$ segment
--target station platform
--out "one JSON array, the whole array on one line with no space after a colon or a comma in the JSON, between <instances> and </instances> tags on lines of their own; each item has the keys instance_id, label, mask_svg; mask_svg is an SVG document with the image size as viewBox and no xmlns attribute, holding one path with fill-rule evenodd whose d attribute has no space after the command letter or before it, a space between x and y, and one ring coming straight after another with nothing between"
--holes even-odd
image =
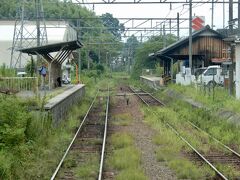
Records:
<instances>
[{"instance_id":1,"label":"station platform","mask_svg":"<svg viewBox=\"0 0 240 180\"><path fill-rule=\"evenodd\" d=\"M156 89L160 87L161 85L161 83L160 83L162 79L161 77L151 76L140 76L140 81L146 84L151 87Z\"/></svg>"},{"instance_id":2,"label":"station platform","mask_svg":"<svg viewBox=\"0 0 240 180\"><path fill-rule=\"evenodd\" d=\"M64 100L81 89L84 88L85 85L83 84L78 85L70 86L72 87L66 90L60 94L56 96L49 100L45 106L43 107L47 110L50 109L56 105L60 102Z\"/></svg>"},{"instance_id":3,"label":"station platform","mask_svg":"<svg viewBox=\"0 0 240 180\"><path fill-rule=\"evenodd\" d=\"M42 97L44 96L51 97L55 96L55 95L67 90L70 89L75 86L75 85L70 84L72 85L65 85L61 87L56 88L49 90L39 90L38 92L38 96ZM16 96L22 98L32 98L36 96L36 92L30 91L30 90L28 91L24 90L26 91L21 91L16 93Z\"/></svg>"},{"instance_id":4,"label":"station platform","mask_svg":"<svg viewBox=\"0 0 240 180\"><path fill-rule=\"evenodd\" d=\"M47 112L52 116L53 122L54 124L58 124L60 121L66 117L67 113L69 110L73 105L78 103L83 97L85 93L85 86L84 84L80 84L78 85L73 85L72 88L70 88L59 94L49 100L48 101L44 106L45 111L49 111Z\"/></svg>"}]
</instances>

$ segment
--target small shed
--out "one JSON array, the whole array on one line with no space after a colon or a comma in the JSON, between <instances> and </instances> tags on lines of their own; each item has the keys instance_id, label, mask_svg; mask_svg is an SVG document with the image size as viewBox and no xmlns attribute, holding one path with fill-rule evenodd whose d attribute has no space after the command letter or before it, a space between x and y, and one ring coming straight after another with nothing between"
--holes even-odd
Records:
<instances>
[{"instance_id":1,"label":"small shed","mask_svg":"<svg viewBox=\"0 0 240 180\"><path fill-rule=\"evenodd\" d=\"M18 50L22 52L22 53L26 53L32 55L38 55L44 58L45 60L48 64L49 85L49 89L56 87L58 77L59 78L61 78L61 67L63 62L69 57L72 52L73 51L82 47L83 45L80 41L76 40L75 41L71 41L58 43L35 47L22 49ZM55 52L57 52L56 55L52 56L54 55L50 54Z\"/></svg>"},{"instance_id":2,"label":"small shed","mask_svg":"<svg viewBox=\"0 0 240 180\"><path fill-rule=\"evenodd\" d=\"M212 29L207 25L202 29L193 33L192 38L192 60L193 68L197 68L205 66L205 67L214 64L223 62L228 60L229 56L228 49L231 47L224 40L224 36ZM169 76L171 68L171 63L174 63L181 59L184 62L186 67L188 67L189 61L189 37L182 39L159 51L155 52L153 56L159 59L164 68L164 74Z\"/></svg>"}]
</instances>

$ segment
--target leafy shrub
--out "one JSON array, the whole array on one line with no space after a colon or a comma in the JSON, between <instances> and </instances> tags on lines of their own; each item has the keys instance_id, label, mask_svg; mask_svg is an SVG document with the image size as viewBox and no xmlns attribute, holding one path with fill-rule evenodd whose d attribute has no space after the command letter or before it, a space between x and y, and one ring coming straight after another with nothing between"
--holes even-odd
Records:
<instances>
[{"instance_id":1,"label":"leafy shrub","mask_svg":"<svg viewBox=\"0 0 240 180\"><path fill-rule=\"evenodd\" d=\"M18 145L26 141L26 135L25 133L27 125L28 120L31 118L28 112L27 113L27 108L26 106L22 106L20 101L18 99L11 97L4 98L4 97L1 98L0 109L0 147L10 147Z\"/></svg>"}]
</instances>

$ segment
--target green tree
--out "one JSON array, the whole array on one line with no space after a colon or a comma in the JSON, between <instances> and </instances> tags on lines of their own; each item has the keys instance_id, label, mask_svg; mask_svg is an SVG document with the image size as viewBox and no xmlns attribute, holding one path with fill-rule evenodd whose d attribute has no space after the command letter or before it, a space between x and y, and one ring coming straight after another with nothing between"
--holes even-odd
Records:
<instances>
[{"instance_id":1,"label":"green tree","mask_svg":"<svg viewBox=\"0 0 240 180\"><path fill-rule=\"evenodd\" d=\"M123 33L125 29L124 25L120 23L118 19L113 17L113 15L109 13L108 13L101 15L102 21L104 26L108 28L106 29L111 33L117 38L120 40L121 38L121 33Z\"/></svg>"},{"instance_id":2,"label":"green tree","mask_svg":"<svg viewBox=\"0 0 240 180\"><path fill-rule=\"evenodd\" d=\"M124 45L123 52L122 56L124 60L127 60L123 62L124 66L128 65L128 71L130 71L130 65L131 67L134 63L134 59L136 52L136 50L140 43L139 42L135 36L133 35L130 37L129 37Z\"/></svg>"},{"instance_id":3,"label":"green tree","mask_svg":"<svg viewBox=\"0 0 240 180\"><path fill-rule=\"evenodd\" d=\"M151 69L155 68L156 64L156 61L152 60L148 57L149 54L160 50L163 48L163 38L166 38L167 46L173 43L177 40L176 36L172 35L173 34L169 34L164 37L162 35L158 36L154 36L152 37L147 41L143 43L142 44L142 45L138 47L136 51L135 62L131 76L132 78L137 79L141 74L143 68L147 68Z\"/></svg>"}]
</instances>

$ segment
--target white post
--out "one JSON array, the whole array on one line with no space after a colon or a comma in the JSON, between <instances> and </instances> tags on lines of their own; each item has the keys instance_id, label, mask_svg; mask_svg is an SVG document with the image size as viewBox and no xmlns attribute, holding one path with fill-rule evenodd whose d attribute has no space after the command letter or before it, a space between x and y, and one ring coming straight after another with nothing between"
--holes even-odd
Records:
<instances>
[{"instance_id":1,"label":"white post","mask_svg":"<svg viewBox=\"0 0 240 180\"><path fill-rule=\"evenodd\" d=\"M240 41L236 41L236 60L235 58L236 64L236 70L235 68L236 74L236 84L235 82L236 86L236 98L239 99L240 99Z\"/></svg>"},{"instance_id":2,"label":"white post","mask_svg":"<svg viewBox=\"0 0 240 180\"><path fill-rule=\"evenodd\" d=\"M51 80L52 76L51 78L52 67L51 66L53 61L52 60L49 64L49 70L48 68L49 76L49 92L51 89Z\"/></svg>"}]
</instances>

